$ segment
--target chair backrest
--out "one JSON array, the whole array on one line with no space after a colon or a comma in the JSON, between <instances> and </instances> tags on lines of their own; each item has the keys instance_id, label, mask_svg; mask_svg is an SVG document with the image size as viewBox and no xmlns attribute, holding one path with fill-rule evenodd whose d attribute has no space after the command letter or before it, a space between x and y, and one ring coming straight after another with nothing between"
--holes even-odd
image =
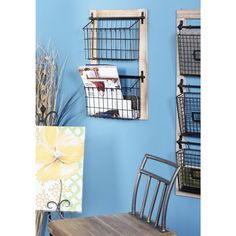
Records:
<instances>
[{"instance_id":1,"label":"chair backrest","mask_svg":"<svg viewBox=\"0 0 236 236\"><path fill-rule=\"evenodd\" d=\"M140 219L149 223L153 224L155 228L158 228L162 232L166 232L166 217L168 204L171 191L174 183L178 174L180 167L175 163L168 160L162 159L162 158L147 154L146 153L139 169L134 188L133 196L132 201L132 210L131 214L136 215ZM153 173L149 171L145 170L145 166L148 160L156 161L170 166L174 168L172 176L169 180ZM141 178L143 176L147 176L147 181L145 189L141 207L140 212L136 211L137 201L137 196ZM144 216L145 208L147 200L149 193L149 191L151 180L155 181L156 184L150 206L147 216ZM152 216L155 205L157 199L158 193L161 188L162 190L160 196L160 200L158 205L157 212L155 219L155 221L152 220Z\"/></svg>"}]
</instances>

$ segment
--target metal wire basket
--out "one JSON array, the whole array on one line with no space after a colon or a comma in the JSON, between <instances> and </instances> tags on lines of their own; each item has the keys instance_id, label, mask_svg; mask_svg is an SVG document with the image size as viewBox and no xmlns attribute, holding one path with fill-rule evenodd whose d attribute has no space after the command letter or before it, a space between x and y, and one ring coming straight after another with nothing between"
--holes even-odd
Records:
<instances>
[{"instance_id":1,"label":"metal wire basket","mask_svg":"<svg viewBox=\"0 0 236 236\"><path fill-rule=\"evenodd\" d=\"M185 93L178 95L176 99L177 105L177 110L179 122L180 130L181 135L187 136L200 137L200 123L201 119L200 108L200 93L194 92L185 92Z\"/></svg>"},{"instance_id":2,"label":"metal wire basket","mask_svg":"<svg viewBox=\"0 0 236 236\"><path fill-rule=\"evenodd\" d=\"M126 119L131 120L140 118L140 80L139 76L120 76L121 88L107 88L103 87L101 83L96 84L96 86L90 87L84 87L85 91L86 102L87 114L90 116L101 118Z\"/></svg>"},{"instance_id":3,"label":"metal wire basket","mask_svg":"<svg viewBox=\"0 0 236 236\"><path fill-rule=\"evenodd\" d=\"M201 72L201 54L200 41L201 37L200 34L200 30L192 29L182 29L178 35L178 51L179 57L180 75L191 76L200 76Z\"/></svg>"},{"instance_id":4,"label":"metal wire basket","mask_svg":"<svg viewBox=\"0 0 236 236\"><path fill-rule=\"evenodd\" d=\"M139 56L139 37L140 23L140 19L107 19L101 18L103 19L93 19L83 28L84 34L85 55L86 59L93 60L138 60Z\"/></svg>"},{"instance_id":5,"label":"metal wire basket","mask_svg":"<svg viewBox=\"0 0 236 236\"><path fill-rule=\"evenodd\" d=\"M201 171L200 166L201 168L200 155L200 150L190 149L180 149L176 154L177 162L178 164L181 168L178 177L178 186L180 191L198 194L200 194L200 189L201 189L200 185L201 181Z\"/></svg>"}]
</instances>

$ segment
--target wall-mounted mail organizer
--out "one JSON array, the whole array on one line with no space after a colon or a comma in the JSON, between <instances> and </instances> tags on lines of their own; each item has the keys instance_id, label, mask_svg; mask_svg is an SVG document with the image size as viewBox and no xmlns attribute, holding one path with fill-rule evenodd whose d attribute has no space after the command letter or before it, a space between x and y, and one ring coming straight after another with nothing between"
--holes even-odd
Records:
<instances>
[{"instance_id":1,"label":"wall-mounted mail organizer","mask_svg":"<svg viewBox=\"0 0 236 236\"><path fill-rule=\"evenodd\" d=\"M179 31L178 36L178 50L180 73L181 75L190 76L200 76L201 66L201 58L200 41L201 37L200 32L200 26L190 26L192 25L184 26L183 24L183 20L181 20L178 26Z\"/></svg>"},{"instance_id":2,"label":"wall-mounted mail organizer","mask_svg":"<svg viewBox=\"0 0 236 236\"><path fill-rule=\"evenodd\" d=\"M181 168L177 179L176 190L177 195L193 197L199 197L201 190L200 182L201 174L200 138L201 132L201 110L200 79L201 69L200 62L201 58L200 37L200 25L190 25L191 21L197 23L200 19L200 11L196 10L179 10L177 13L177 19L176 24L177 28L176 37L176 66L177 70L176 83L177 88L176 89L176 160Z\"/></svg>"},{"instance_id":3,"label":"wall-mounted mail organizer","mask_svg":"<svg viewBox=\"0 0 236 236\"><path fill-rule=\"evenodd\" d=\"M98 82L96 86L89 86L85 87L87 114L90 116L102 118L108 118L123 119L132 120L140 118L140 84L145 78L141 73L141 76L120 75L120 82L121 86L117 88L106 88Z\"/></svg>"},{"instance_id":4,"label":"wall-mounted mail organizer","mask_svg":"<svg viewBox=\"0 0 236 236\"><path fill-rule=\"evenodd\" d=\"M141 119L146 120L148 117L148 107L147 84L148 80L147 67L147 9L136 9L132 10L94 10L90 11L89 22L83 27L84 37L84 44L85 58L89 60L91 65L97 65L100 71L100 65L104 66L108 64L100 64L101 61L106 63L112 62L115 66L115 62L126 61L132 63L138 63L137 75L122 75L114 76L115 72L111 75L106 74L106 78L102 78L101 74L97 73L98 82L92 81L93 86L88 85L84 82L87 110L89 116L101 118L126 119L131 120ZM126 74L129 74L128 68L125 68ZM113 79L118 79L112 86ZM120 63L121 66L129 66L126 64ZM124 69L119 67L118 71ZM103 79L107 81L101 83Z\"/></svg>"}]
</instances>

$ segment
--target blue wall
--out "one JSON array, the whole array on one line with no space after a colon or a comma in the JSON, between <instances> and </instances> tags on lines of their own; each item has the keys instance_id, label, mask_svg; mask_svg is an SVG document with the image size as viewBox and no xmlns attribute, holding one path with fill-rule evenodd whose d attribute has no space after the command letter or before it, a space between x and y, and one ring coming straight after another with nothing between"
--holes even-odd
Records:
<instances>
[{"instance_id":1,"label":"blue wall","mask_svg":"<svg viewBox=\"0 0 236 236\"><path fill-rule=\"evenodd\" d=\"M80 118L72 115L81 111L81 105L77 104L70 115L72 119L66 125L85 125L87 130L86 137L84 173L83 212L82 216L108 214L113 213L126 212L130 210L132 190L137 170L144 154L149 153L175 161L175 96L176 86L175 82L176 68L175 52L176 10L181 9L194 9L200 7L200 0L122 0L116 1L102 0L37 0L37 43L41 45L47 45L50 39L59 51L61 58L68 56L68 62L64 77L63 90L65 98L77 90L81 91L81 81L76 69L80 65L85 64L83 46L83 35L82 28L88 21L89 9L116 9L147 8L149 17L148 25L149 31L148 37L149 49L148 53L149 69L149 121L125 121L89 118L81 114ZM200 236L200 200L176 196L174 190L170 200L167 225L178 233L178 236Z\"/></svg>"}]
</instances>

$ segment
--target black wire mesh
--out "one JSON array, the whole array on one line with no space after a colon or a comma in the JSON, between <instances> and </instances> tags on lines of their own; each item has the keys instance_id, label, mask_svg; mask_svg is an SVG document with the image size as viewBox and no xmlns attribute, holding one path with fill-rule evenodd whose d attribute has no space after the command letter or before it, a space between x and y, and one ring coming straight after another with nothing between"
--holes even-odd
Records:
<instances>
[{"instance_id":1,"label":"black wire mesh","mask_svg":"<svg viewBox=\"0 0 236 236\"><path fill-rule=\"evenodd\" d=\"M176 154L177 162L180 167L181 167L178 177L178 186L180 191L198 194L200 194L201 184L201 167L200 156L200 152L199 150L189 149L180 149Z\"/></svg>"},{"instance_id":2,"label":"black wire mesh","mask_svg":"<svg viewBox=\"0 0 236 236\"><path fill-rule=\"evenodd\" d=\"M88 87L84 87L85 91L87 114L90 116L101 118L126 119L132 120L140 118L140 79L133 79L126 78L124 79L120 78L121 88L106 88Z\"/></svg>"},{"instance_id":3,"label":"black wire mesh","mask_svg":"<svg viewBox=\"0 0 236 236\"><path fill-rule=\"evenodd\" d=\"M190 76L200 76L201 72L201 61L200 63L201 58L200 37L200 32L198 29L197 33L191 34L193 33L187 33L193 31L192 29L185 29L187 30L182 30L178 35L178 49L179 59L180 73L181 75Z\"/></svg>"},{"instance_id":4,"label":"black wire mesh","mask_svg":"<svg viewBox=\"0 0 236 236\"><path fill-rule=\"evenodd\" d=\"M140 19L104 19L92 20L83 28L84 32L85 58L91 60L138 60L139 56L139 39Z\"/></svg>"},{"instance_id":5,"label":"black wire mesh","mask_svg":"<svg viewBox=\"0 0 236 236\"><path fill-rule=\"evenodd\" d=\"M177 103L177 110L181 135L188 136L200 137L200 123L201 119L200 108L200 93L189 92L185 92L185 93L178 95L176 99Z\"/></svg>"}]
</instances>

